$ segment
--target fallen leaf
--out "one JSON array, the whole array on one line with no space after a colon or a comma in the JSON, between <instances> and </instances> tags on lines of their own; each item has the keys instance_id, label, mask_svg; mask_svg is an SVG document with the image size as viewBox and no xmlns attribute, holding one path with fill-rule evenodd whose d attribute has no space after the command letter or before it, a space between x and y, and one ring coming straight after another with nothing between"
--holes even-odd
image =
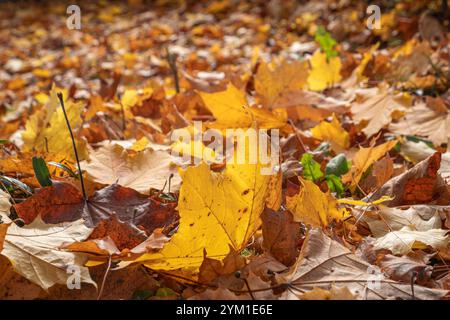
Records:
<instances>
[{"instance_id":1,"label":"fallen leaf","mask_svg":"<svg viewBox=\"0 0 450 320\"><path fill-rule=\"evenodd\" d=\"M426 231L416 231L407 226L397 231L393 231L388 233L382 237L378 238L374 243L374 250L384 249L388 249L395 255L403 255L407 254L414 249L424 249L428 245L435 249L446 248L450 242L450 237L446 235L448 230L438 229L430 229Z\"/></svg>"},{"instance_id":2,"label":"fallen leaf","mask_svg":"<svg viewBox=\"0 0 450 320\"><path fill-rule=\"evenodd\" d=\"M264 109L249 107L245 94L230 83L225 91L210 93L200 92L200 95L203 100L205 105L212 113L217 120L210 125L216 128L247 128L252 127L253 123L256 122L260 128L282 128L286 123L285 114L278 112L277 113Z\"/></svg>"},{"instance_id":3,"label":"fallen leaf","mask_svg":"<svg viewBox=\"0 0 450 320\"><path fill-rule=\"evenodd\" d=\"M446 295L447 290L432 289L420 286L415 286L413 295L410 284L404 284L388 279L381 273L377 274L373 272L373 266L359 258L344 246L328 237L319 229L313 229L308 234L303 245L300 256L296 264L288 271L277 277L278 283L288 283L289 288L282 297L286 299L298 299L302 293L318 288L325 290L330 290L332 286L339 288L347 287L350 292L358 299L382 300L387 299L440 299ZM368 284L373 284L369 289Z\"/></svg>"},{"instance_id":4,"label":"fallen leaf","mask_svg":"<svg viewBox=\"0 0 450 320\"><path fill-rule=\"evenodd\" d=\"M69 252L59 249L63 246L72 242L81 241L87 238L92 230L86 227L83 221L79 220L69 223L53 224L55 225L46 224L38 217L34 222L22 228L14 224L9 227L5 238L4 247L1 254L7 257L13 264L14 269L23 276L46 290L56 284L66 284L72 273L68 272L68 268L72 266L79 268L80 272L81 281L96 286L96 283L91 279L88 269L82 265L87 261L86 255Z\"/></svg>"},{"instance_id":5,"label":"fallen leaf","mask_svg":"<svg viewBox=\"0 0 450 320\"><path fill-rule=\"evenodd\" d=\"M42 109L35 114L31 115L25 126L25 130L22 134L24 144L23 151L29 151L35 150L42 152L49 152L55 154L63 155L70 159L75 159L72 142L65 118L57 96L58 89L54 86L50 93L50 99L47 107ZM66 99L64 104L66 109L68 119L73 130L75 131L80 127L82 122L81 115L84 105L81 101L76 103ZM86 155L86 148L84 143L80 140L76 140L78 153L83 159Z\"/></svg>"},{"instance_id":6,"label":"fallen leaf","mask_svg":"<svg viewBox=\"0 0 450 320\"><path fill-rule=\"evenodd\" d=\"M413 278L419 284L426 284L431 278L432 270L433 268L427 264L429 258L424 254L411 255L399 257L390 254L386 254L379 260L378 264L387 275L393 280L405 282L411 282Z\"/></svg>"},{"instance_id":7,"label":"fallen leaf","mask_svg":"<svg viewBox=\"0 0 450 320\"><path fill-rule=\"evenodd\" d=\"M412 162L415 164L427 158L435 153L437 151L432 148L422 141L416 142L404 139L401 142L401 147L400 152L407 160ZM438 172L442 177L448 181L450 178L450 151L446 151L448 152L442 154L441 159L441 164Z\"/></svg>"},{"instance_id":8,"label":"fallen leaf","mask_svg":"<svg viewBox=\"0 0 450 320\"><path fill-rule=\"evenodd\" d=\"M211 258L205 258L202 263L199 269L199 273L198 280L201 283L207 284L209 285L216 281L220 277L231 275L234 277L234 273L239 270L244 268L246 264L245 258L231 248L229 254L221 261Z\"/></svg>"},{"instance_id":9,"label":"fallen leaf","mask_svg":"<svg viewBox=\"0 0 450 320\"><path fill-rule=\"evenodd\" d=\"M377 93L361 103L356 103L352 104L351 109L354 121L359 124L364 121L368 124L362 129L368 139L392 122L393 117L392 114L395 113L400 114L406 110L407 104L403 96L401 95L393 95L389 90L387 84L379 88Z\"/></svg>"},{"instance_id":10,"label":"fallen leaf","mask_svg":"<svg viewBox=\"0 0 450 320\"><path fill-rule=\"evenodd\" d=\"M102 221L111 219L115 215L121 222L125 222L133 229L141 225L149 234L155 229L173 223L176 217L173 208L169 205L161 205L144 195L139 193L133 189L127 188L114 184L95 192L94 195L85 201L80 191L72 185L67 183L57 182L51 186L40 189L36 194L21 203L14 206L18 216L24 220L27 224L32 222L36 217L40 217L47 223L57 223L77 220L83 218L90 227L98 226Z\"/></svg>"},{"instance_id":11,"label":"fallen leaf","mask_svg":"<svg viewBox=\"0 0 450 320\"><path fill-rule=\"evenodd\" d=\"M292 214L288 211L276 211L266 208L261 215L262 222L263 244L263 248L272 255L279 261L288 267L294 263L298 253L298 244L300 240L300 224L293 221Z\"/></svg>"},{"instance_id":12,"label":"fallen leaf","mask_svg":"<svg viewBox=\"0 0 450 320\"><path fill-rule=\"evenodd\" d=\"M299 300L355 300L356 298L349 290L347 287L339 288L332 286L330 290L326 290L319 288L315 288L312 290L299 295Z\"/></svg>"},{"instance_id":13,"label":"fallen leaf","mask_svg":"<svg viewBox=\"0 0 450 320\"><path fill-rule=\"evenodd\" d=\"M260 215L263 209L270 179L270 175L260 175L261 165L242 164L244 165L229 164L223 173L213 173L206 164L203 163L196 167L190 167L181 174L183 182L180 192L178 208L180 215L180 225L177 232L158 254L144 254L138 261L143 261L147 267L158 270L173 270L182 268L196 271L202 263L205 249L207 257L222 260L228 254L231 245L234 251L239 251L246 245L248 240L261 225Z\"/></svg>"},{"instance_id":14,"label":"fallen leaf","mask_svg":"<svg viewBox=\"0 0 450 320\"><path fill-rule=\"evenodd\" d=\"M437 173L440 166L441 157L441 153L435 153L404 173L391 179L387 182L377 191L369 197L378 198L382 196L390 196L394 199L385 203L385 205L391 207L409 204L427 203L438 197L442 198L443 204L449 200L448 192L442 179Z\"/></svg>"},{"instance_id":15,"label":"fallen leaf","mask_svg":"<svg viewBox=\"0 0 450 320\"><path fill-rule=\"evenodd\" d=\"M311 58L310 62L311 66L311 71L307 80L308 84L310 90L315 91L321 91L336 84L340 82L341 78L340 72L341 68L341 62L339 57L332 57L328 59L327 58L326 54L321 52L318 49Z\"/></svg>"},{"instance_id":16,"label":"fallen leaf","mask_svg":"<svg viewBox=\"0 0 450 320\"><path fill-rule=\"evenodd\" d=\"M450 132L448 128L450 128L450 115L446 112L438 112L429 107L424 103L419 103L410 109L410 111L405 116L396 123L392 123L388 128L395 134L420 136L425 137L432 141L437 146L448 142L450 138Z\"/></svg>"},{"instance_id":17,"label":"fallen leaf","mask_svg":"<svg viewBox=\"0 0 450 320\"><path fill-rule=\"evenodd\" d=\"M311 181L300 178L301 188L299 193L292 197L287 197L286 202L286 207L293 213L294 221L300 222L317 227L325 227L333 220L342 221L348 214L345 209L339 209L337 206L337 201L332 197L330 193L323 193L318 186Z\"/></svg>"},{"instance_id":18,"label":"fallen leaf","mask_svg":"<svg viewBox=\"0 0 450 320\"><path fill-rule=\"evenodd\" d=\"M411 206L407 209L397 208L390 208L383 205L379 205L379 209L373 217L368 215L363 215L361 219L367 223L372 233L375 237L379 237L383 236L391 231L397 231L407 226L411 227L413 230L422 231L427 231L433 229L438 229L442 227L441 218L441 213L444 214L445 210L450 209L447 207L425 205L417 205Z\"/></svg>"},{"instance_id":19,"label":"fallen leaf","mask_svg":"<svg viewBox=\"0 0 450 320\"><path fill-rule=\"evenodd\" d=\"M361 181L360 186L366 193L370 193L378 189L391 178L394 173L394 164L392 160L388 155L379 160L374 163L372 169L368 175Z\"/></svg>"},{"instance_id":20,"label":"fallen leaf","mask_svg":"<svg viewBox=\"0 0 450 320\"><path fill-rule=\"evenodd\" d=\"M10 196L5 192L0 189L0 253L3 249L3 245L7 230L11 222L11 221L8 217L10 210L11 205L10 202Z\"/></svg>"},{"instance_id":21,"label":"fallen leaf","mask_svg":"<svg viewBox=\"0 0 450 320\"><path fill-rule=\"evenodd\" d=\"M343 149L347 149L350 145L349 135L347 131L344 130L335 115L333 115L331 122L323 121L313 128L311 130L312 136L317 139L330 142L332 148L336 153L340 153Z\"/></svg>"},{"instance_id":22,"label":"fallen leaf","mask_svg":"<svg viewBox=\"0 0 450 320\"><path fill-rule=\"evenodd\" d=\"M308 64L306 62L294 61L290 63L283 61L280 65L275 68L271 68L271 65L263 62L259 65L258 70L255 76L255 89L262 102L265 107L271 109L278 106L280 102L283 104L282 100L286 100L286 95L299 90L303 88L307 81L309 70Z\"/></svg>"},{"instance_id":23,"label":"fallen leaf","mask_svg":"<svg viewBox=\"0 0 450 320\"><path fill-rule=\"evenodd\" d=\"M380 145L375 146L375 142L376 141L372 140L371 145L367 148L362 147L357 151L352 160L352 166L350 171L342 177L343 182L350 183L350 187L353 191L361 179L364 172L366 172L373 163L382 157L391 149L396 145L397 141L389 141Z\"/></svg>"},{"instance_id":24,"label":"fallen leaf","mask_svg":"<svg viewBox=\"0 0 450 320\"><path fill-rule=\"evenodd\" d=\"M148 194L151 188L162 190L170 178L171 191L178 191L181 180L176 168L172 163L172 158L166 151L160 151L146 150L138 152L134 155L130 155L124 148L116 144L110 144L102 147L97 150L90 153L88 162L84 163L82 167L95 182L108 185L116 183L122 186L134 189L141 193Z\"/></svg>"}]
</instances>

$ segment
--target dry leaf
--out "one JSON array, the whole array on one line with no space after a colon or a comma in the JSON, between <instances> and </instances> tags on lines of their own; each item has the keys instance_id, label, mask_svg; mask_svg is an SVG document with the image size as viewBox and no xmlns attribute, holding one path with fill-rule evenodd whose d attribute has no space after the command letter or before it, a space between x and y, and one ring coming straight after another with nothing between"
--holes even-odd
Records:
<instances>
[{"instance_id":1,"label":"dry leaf","mask_svg":"<svg viewBox=\"0 0 450 320\"><path fill-rule=\"evenodd\" d=\"M80 270L81 281L96 286L90 276L87 268L82 266L87 260L87 255L63 251L62 247L70 243L84 240L88 237L92 230L86 227L83 221L79 220L69 223L64 223L52 225L45 224L39 217L32 223L22 228L13 223L9 228L5 238L4 247L1 254L7 257L12 263L15 270L24 277L46 290L56 284L66 284L72 274L67 269L74 266Z\"/></svg>"},{"instance_id":2,"label":"dry leaf","mask_svg":"<svg viewBox=\"0 0 450 320\"><path fill-rule=\"evenodd\" d=\"M299 193L292 197L287 197L286 202L286 207L293 213L294 221L297 221L317 227L325 227L333 220L342 221L348 214L345 209L339 209L337 206L337 201L332 197L330 193L323 193L318 186L311 181L300 178L301 188Z\"/></svg>"},{"instance_id":3,"label":"dry leaf","mask_svg":"<svg viewBox=\"0 0 450 320\"><path fill-rule=\"evenodd\" d=\"M373 217L363 213L362 221L364 221L368 224L371 231L375 237L379 237L383 236L391 231L396 231L401 229L406 226L410 226L413 230L422 231L426 231L432 229L438 229L442 227L441 216L445 215L445 211L449 210L449 207L445 207L425 205L416 205L412 206L407 209L397 208L390 208L383 205L379 205L379 209Z\"/></svg>"},{"instance_id":4,"label":"dry leaf","mask_svg":"<svg viewBox=\"0 0 450 320\"><path fill-rule=\"evenodd\" d=\"M299 295L299 300L355 300L356 298L349 290L347 287L339 288L332 286L330 290L326 290L319 288L315 288L312 290Z\"/></svg>"},{"instance_id":5,"label":"dry leaf","mask_svg":"<svg viewBox=\"0 0 450 320\"><path fill-rule=\"evenodd\" d=\"M0 189L0 253L3 249L3 245L7 230L11 222L11 221L8 217L11 205L10 202L10 196L5 192Z\"/></svg>"},{"instance_id":6,"label":"dry leaf","mask_svg":"<svg viewBox=\"0 0 450 320\"><path fill-rule=\"evenodd\" d=\"M348 183L349 181L351 190L354 190L359 182L362 176L369 168L373 163L382 157L390 150L396 145L397 141L389 141L378 146L374 146L375 142L373 139L370 147L366 148L362 147L357 151L352 160L352 166L349 172L343 176L343 181ZM374 198L378 199L379 197Z\"/></svg>"},{"instance_id":7,"label":"dry leaf","mask_svg":"<svg viewBox=\"0 0 450 320\"><path fill-rule=\"evenodd\" d=\"M367 125L361 130L366 134L367 138L370 138L392 122L393 114L394 112L398 114L405 111L407 106L402 95L393 95L388 89L387 84L378 89L378 91L375 95L360 103L352 104L351 109L355 123L367 122Z\"/></svg>"},{"instance_id":8,"label":"dry leaf","mask_svg":"<svg viewBox=\"0 0 450 320\"><path fill-rule=\"evenodd\" d=\"M428 245L435 249L446 248L450 242L450 237L446 235L448 231L441 229L430 229L426 231L415 231L410 227L406 226L397 231L393 231L388 233L382 237L378 238L374 243L374 250L387 249L396 255L401 255L408 254L413 249L424 249Z\"/></svg>"},{"instance_id":9,"label":"dry leaf","mask_svg":"<svg viewBox=\"0 0 450 320\"><path fill-rule=\"evenodd\" d=\"M130 155L125 149L118 145L114 144L110 144L102 147L97 150L90 153L89 157L89 161L82 166L94 180L96 182L104 184L112 184L116 183L122 186L131 188L143 193L148 194L151 188L162 190L170 178L171 191L178 191L181 180L176 168L172 163L173 159L169 154L164 151L159 151L147 150L141 151L134 155Z\"/></svg>"},{"instance_id":10,"label":"dry leaf","mask_svg":"<svg viewBox=\"0 0 450 320\"><path fill-rule=\"evenodd\" d=\"M216 121L209 126L220 129L227 128L247 128L252 127L253 123L256 122L260 128L282 128L286 123L285 115L282 113L275 113L268 110L249 107L245 94L230 83L225 91L210 93L201 92L200 95L203 100L205 105L215 117Z\"/></svg>"},{"instance_id":11,"label":"dry leaf","mask_svg":"<svg viewBox=\"0 0 450 320\"><path fill-rule=\"evenodd\" d=\"M323 121L313 128L311 130L312 136L317 139L324 141L327 141L331 143L331 148L337 153L339 153L350 146L350 140L348 132L344 130L335 115L333 115L331 122Z\"/></svg>"},{"instance_id":12,"label":"dry leaf","mask_svg":"<svg viewBox=\"0 0 450 320\"><path fill-rule=\"evenodd\" d=\"M437 146L448 142L450 138L450 115L446 112L437 112L423 103L419 103L410 109L410 111L397 123L392 123L389 128L395 134L420 136L425 137L432 141Z\"/></svg>"},{"instance_id":13,"label":"dry leaf","mask_svg":"<svg viewBox=\"0 0 450 320\"><path fill-rule=\"evenodd\" d=\"M310 61L311 65L311 71L308 78L308 83L310 90L317 91L321 91L338 83L341 79L340 70L341 72L341 62L339 57L332 57L327 60L326 54L316 50Z\"/></svg>"},{"instance_id":14,"label":"dry leaf","mask_svg":"<svg viewBox=\"0 0 450 320\"><path fill-rule=\"evenodd\" d=\"M382 273L375 274L371 265L359 258L348 249L325 235L320 229L313 229L307 236L297 263L288 271L278 277L278 283L288 283L290 289L282 296L287 299L298 299L302 293L318 288L329 291L333 285L337 288L347 287L351 293L358 299L426 299L439 299L446 295L447 291L418 286L414 286L414 295L412 294L410 284L404 284L385 278ZM369 284L374 284L369 288Z\"/></svg>"},{"instance_id":15,"label":"dry leaf","mask_svg":"<svg viewBox=\"0 0 450 320\"><path fill-rule=\"evenodd\" d=\"M241 165L235 164L228 165L223 173L213 173L206 164L203 163L196 167L190 167L181 174L183 182L180 192L178 208L180 215L180 225L177 232L159 253L143 255L138 261L143 261L147 267L159 270L174 270L182 268L196 272L202 263L205 250L207 257L219 260L225 258L231 247L237 251L241 250L253 234L261 225L260 215L263 209L270 179L270 175L261 175L261 166L248 164Z\"/></svg>"},{"instance_id":16,"label":"dry leaf","mask_svg":"<svg viewBox=\"0 0 450 320\"><path fill-rule=\"evenodd\" d=\"M436 153L419 163L409 170L402 174L391 179L387 182L377 191L370 196L370 198L377 199L383 196L393 197L393 200L383 203L390 207L408 204L426 203L438 198L442 198L443 204L448 204L449 197L448 192L442 179L437 173L440 166L441 157L441 153Z\"/></svg>"},{"instance_id":17,"label":"dry leaf","mask_svg":"<svg viewBox=\"0 0 450 320\"><path fill-rule=\"evenodd\" d=\"M50 94L50 99L47 107L42 109L30 117L25 126L25 130L22 134L24 145L23 151L30 151L34 150L44 152L62 155L69 159L75 159L71 138L69 133L64 115L57 96L58 89L54 86ZM84 105L81 101L76 103L66 99L65 106L68 118L72 128L75 130L80 127L82 122L81 115ZM77 147L79 155L84 158L86 155L86 149L84 144L81 140L77 140ZM68 96L64 95L65 99Z\"/></svg>"},{"instance_id":18,"label":"dry leaf","mask_svg":"<svg viewBox=\"0 0 450 320\"><path fill-rule=\"evenodd\" d=\"M272 69L271 66L264 62L259 65L258 70L255 76L255 89L264 106L271 109L285 104L286 96L288 94L292 94L292 92L300 91L305 85L308 77L309 69L307 62L296 61L289 63L284 61L276 68Z\"/></svg>"},{"instance_id":19,"label":"dry leaf","mask_svg":"<svg viewBox=\"0 0 450 320\"><path fill-rule=\"evenodd\" d=\"M292 214L288 211L276 211L266 208L261 215L262 222L263 244L264 249L272 255L279 261L288 267L294 263L298 253L298 244L300 240L300 224L293 221Z\"/></svg>"}]
</instances>

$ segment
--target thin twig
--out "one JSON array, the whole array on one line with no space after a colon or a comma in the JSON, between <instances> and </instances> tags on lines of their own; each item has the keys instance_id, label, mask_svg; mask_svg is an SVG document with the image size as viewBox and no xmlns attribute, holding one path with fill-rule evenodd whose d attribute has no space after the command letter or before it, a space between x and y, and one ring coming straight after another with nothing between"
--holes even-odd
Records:
<instances>
[{"instance_id":1,"label":"thin twig","mask_svg":"<svg viewBox=\"0 0 450 320\"><path fill-rule=\"evenodd\" d=\"M252 299L252 300L256 300L253 294L252 290L251 290L249 285L247 279L243 278L245 279L243 279L247 288Z\"/></svg>"},{"instance_id":2,"label":"thin twig","mask_svg":"<svg viewBox=\"0 0 450 320\"><path fill-rule=\"evenodd\" d=\"M57 95L59 99L63 112L69 131L72 142L75 155L79 172L82 191L83 197L86 202L87 199L87 194L85 188L83 177L82 173L78 154L74 137L70 124L65 108L63 97L63 95L60 91Z\"/></svg>"},{"instance_id":3,"label":"thin twig","mask_svg":"<svg viewBox=\"0 0 450 320\"><path fill-rule=\"evenodd\" d=\"M126 128L126 123L125 112L123 104L121 100L121 97L118 93L118 97L119 103L121 107L121 111L122 125L122 132L124 136Z\"/></svg>"}]
</instances>

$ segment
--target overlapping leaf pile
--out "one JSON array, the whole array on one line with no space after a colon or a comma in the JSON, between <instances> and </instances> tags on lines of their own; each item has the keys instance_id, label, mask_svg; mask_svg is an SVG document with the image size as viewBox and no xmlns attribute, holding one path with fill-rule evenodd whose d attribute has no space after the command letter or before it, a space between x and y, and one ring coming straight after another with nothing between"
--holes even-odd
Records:
<instances>
[{"instance_id":1,"label":"overlapping leaf pile","mask_svg":"<svg viewBox=\"0 0 450 320\"><path fill-rule=\"evenodd\" d=\"M93 298L284 299L444 299L450 287L450 195L449 111L450 93L448 34L448 17L439 9L440 1L399 3L394 7L382 7L381 28L366 32L364 2L312 1L301 7L294 1L229 1L198 3L172 1L86 4L82 6L82 30L67 30L64 4L31 4L18 12L12 3L1 4L0 20L12 27L0 31L6 41L0 59L0 298L89 299ZM279 162L270 165L257 161L232 162L215 153L207 141L174 141L170 138L183 130L195 136L208 128L216 133L216 142L229 152L225 130L262 129L270 138L277 129L281 139L271 141L280 148ZM82 283L82 290L69 290L76 273ZM74 140L70 136L61 102L65 105ZM73 145L77 147L82 173L78 171Z\"/></svg>"}]
</instances>

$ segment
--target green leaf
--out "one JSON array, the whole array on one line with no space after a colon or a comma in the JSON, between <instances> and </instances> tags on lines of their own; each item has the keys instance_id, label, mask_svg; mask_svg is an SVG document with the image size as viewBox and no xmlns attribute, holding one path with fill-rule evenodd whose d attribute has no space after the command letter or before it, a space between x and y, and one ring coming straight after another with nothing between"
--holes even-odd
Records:
<instances>
[{"instance_id":1,"label":"green leaf","mask_svg":"<svg viewBox=\"0 0 450 320\"><path fill-rule=\"evenodd\" d=\"M51 186L52 182L50 178L50 174L47 166L45 160L41 157L33 157L32 159L32 163L35 174L38 181L42 187Z\"/></svg>"},{"instance_id":2,"label":"green leaf","mask_svg":"<svg viewBox=\"0 0 450 320\"><path fill-rule=\"evenodd\" d=\"M0 144L5 144L9 142L9 141L4 139L0 139Z\"/></svg>"},{"instance_id":3,"label":"green leaf","mask_svg":"<svg viewBox=\"0 0 450 320\"><path fill-rule=\"evenodd\" d=\"M349 167L348 162L344 154L342 153L336 156L330 160L326 166L326 175L328 175L332 174L338 177L348 172L349 171Z\"/></svg>"},{"instance_id":4,"label":"green leaf","mask_svg":"<svg viewBox=\"0 0 450 320\"><path fill-rule=\"evenodd\" d=\"M313 159L313 155L309 153L304 153L301 159L301 163L303 167L303 174L304 178L315 182L317 180L323 177L324 175L322 171L321 170L320 164Z\"/></svg>"},{"instance_id":5,"label":"green leaf","mask_svg":"<svg viewBox=\"0 0 450 320\"><path fill-rule=\"evenodd\" d=\"M317 29L315 36L315 40L320 46L322 51L326 54L328 60L331 57L336 57L338 54L336 50L334 50L334 46L337 44L336 40L332 38L330 34L326 31L324 27L320 26Z\"/></svg>"},{"instance_id":6,"label":"green leaf","mask_svg":"<svg viewBox=\"0 0 450 320\"><path fill-rule=\"evenodd\" d=\"M333 174L330 174L325 177L327 185L331 191L337 193L338 197L340 197L344 192L344 187L340 178Z\"/></svg>"}]
</instances>

